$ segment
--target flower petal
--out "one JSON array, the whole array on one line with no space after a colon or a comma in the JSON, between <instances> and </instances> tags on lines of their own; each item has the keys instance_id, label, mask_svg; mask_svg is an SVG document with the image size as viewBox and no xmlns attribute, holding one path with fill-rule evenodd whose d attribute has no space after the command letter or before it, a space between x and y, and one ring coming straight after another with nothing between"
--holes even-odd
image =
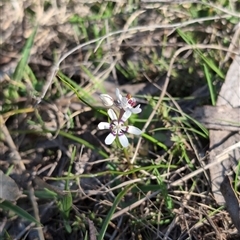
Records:
<instances>
[{"instance_id":1,"label":"flower petal","mask_svg":"<svg viewBox=\"0 0 240 240\"><path fill-rule=\"evenodd\" d=\"M110 95L106 94L101 94L100 97L103 103L106 107L110 107L114 104L114 100L113 99Z\"/></svg>"},{"instance_id":2,"label":"flower petal","mask_svg":"<svg viewBox=\"0 0 240 240\"><path fill-rule=\"evenodd\" d=\"M121 119L124 123L131 115L132 114L130 110L128 108L124 113Z\"/></svg>"},{"instance_id":3,"label":"flower petal","mask_svg":"<svg viewBox=\"0 0 240 240\"><path fill-rule=\"evenodd\" d=\"M126 136L127 135L122 134L124 135L118 136L118 137L121 144L124 148L128 146L129 144L129 142Z\"/></svg>"},{"instance_id":4,"label":"flower petal","mask_svg":"<svg viewBox=\"0 0 240 240\"><path fill-rule=\"evenodd\" d=\"M106 129L110 129L110 123L106 122L101 122L98 124L98 128L101 130Z\"/></svg>"},{"instance_id":5,"label":"flower petal","mask_svg":"<svg viewBox=\"0 0 240 240\"><path fill-rule=\"evenodd\" d=\"M117 100L121 102L122 100L122 94L121 96L120 92L118 88L116 88L116 94Z\"/></svg>"},{"instance_id":6,"label":"flower petal","mask_svg":"<svg viewBox=\"0 0 240 240\"><path fill-rule=\"evenodd\" d=\"M107 137L105 139L105 144L108 145L112 144L116 137L116 136L111 133L109 133Z\"/></svg>"},{"instance_id":7,"label":"flower petal","mask_svg":"<svg viewBox=\"0 0 240 240\"><path fill-rule=\"evenodd\" d=\"M127 132L132 134L139 135L143 132L138 128L134 126L128 126Z\"/></svg>"},{"instance_id":8,"label":"flower petal","mask_svg":"<svg viewBox=\"0 0 240 240\"><path fill-rule=\"evenodd\" d=\"M115 112L113 111L115 110L109 109L108 112L108 114L112 121L113 120L117 120L117 117Z\"/></svg>"},{"instance_id":9,"label":"flower petal","mask_svg":"<svg viewBox=\"0 0 240 240\"><path fill-rule=\"evenodd\" d=\"M139 105L132 109L131 108L132 113L137 114L141 112L142 110L140 107L140 103Z\"/></svg>"}]
</instances>

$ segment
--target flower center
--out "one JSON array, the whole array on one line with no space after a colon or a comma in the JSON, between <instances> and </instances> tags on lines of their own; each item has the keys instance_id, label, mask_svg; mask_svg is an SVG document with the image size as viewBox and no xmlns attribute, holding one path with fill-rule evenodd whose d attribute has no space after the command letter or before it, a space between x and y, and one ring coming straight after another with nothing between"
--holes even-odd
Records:
<instances>
[{"instance_id":1,"label":"flower center","mask_svg":"<svg viewBox=\"0 0 240 240\"><path fill-rule=\"evenodd\" d=\"M116 120L112 120L110 124L110 128L111 132L114 136L118 135L119 136L124 135L128 128L127 126L124 126L124 122L121 120L120 121Z\"/></svg>"}]
</instances>

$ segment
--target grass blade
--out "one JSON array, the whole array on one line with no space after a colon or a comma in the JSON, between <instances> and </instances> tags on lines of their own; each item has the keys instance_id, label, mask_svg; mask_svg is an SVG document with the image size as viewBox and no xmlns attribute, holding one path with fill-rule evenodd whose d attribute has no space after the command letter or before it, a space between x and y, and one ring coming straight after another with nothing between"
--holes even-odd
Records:
<instances>
[{"instance_id":1,"label":"grass blade","mask_svg":"<svg viewBox=\"0 0 240 240\"><path fill-rule=\"evenodd\" d=\"M13 74L13 79L17 81L20 81L22 79L25 68L27 65L30 54L34 41L34 40L38 27L36 26L33 31L29 38L27 40L26 44L23 49L22 54L21 60L19 62L16 68L14 73Z\"/></svg>"},{"instance_id":2,"label":"grass blade","mask_svg":"<svg viewBox=\"0 0 240 240\"><path fill-rule=\"evenodd\" d=\"M218 68L212 60L204 56L204 54L198 49L194 49L194 50L202 59L207 65L208 66L220 77L223 79L224 79L224 75L222 71ZM178 29L177 30L177 31L181 38L189 45L194 45L196 44L191 37L184 33L182 30Z\"/></svg>"},{"instance_id":3,"label":"grass blade","mask_svg":"<svg viewBox=\"0 0 240 240\"><path fill-rule=\"evenodd\" d=\"M31 215L23 209L12 203L8 201L4 201L0 203L0 208L5 209L3 210L8 210L12 211L18 215L18 216L23 218L29 221L29 222L33 222L39 225L40 223Z\"/></svg>"},{"instance_id":4,"label":"grass blade","mask_svg":"<svg viewBox=\"0 0 240 240\"><path fill-rule=\"evenodd\" d=\"M211 75L209 71L208 67L205 63L203 64L204 70L204 71L208 85L209 90L212 104L214 107L216 104L216 94L214 89L213 84L211 80Z\"/></svg>"},{"instance_id":5,"label":"grass blade","mask_svg":"<svg viewBox=\"0 0 240 240\"><path fill-rule=\"evenodd\" d=\"M121 200L124 196L133 186L134 185L130 185L128 186L122 191L118 194L110 210L109 211L107 216L106 217L99 234L98 239L99 240L103 240L104 238L104 236L110 221L112 216L118 205Z\"/></svg>"}]
</instances>

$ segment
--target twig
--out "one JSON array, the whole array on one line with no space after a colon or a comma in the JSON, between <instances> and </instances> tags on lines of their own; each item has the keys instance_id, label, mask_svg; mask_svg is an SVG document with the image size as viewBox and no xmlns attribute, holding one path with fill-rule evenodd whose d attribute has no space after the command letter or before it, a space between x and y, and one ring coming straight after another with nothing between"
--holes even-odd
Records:
<instances>
[{"instance_id":1,"label":"twig","mask_svg":"<svg viewBox=\"0 0 240 240\"><path fill-rule=\"evenodd\" d=\"M39 240L43 240L45 239L44 236L42 227L40 221L38 206L34 193L34 190L31 182L29 188L28 186L29 193L29 197L33 207L33 210L35 218L39 223L37 225L37 229Z\"/></svg>"},{"instance_id":2,"label":"twig","mask_svg":"<svg viewBox=\"0 0 240 240\"><path fill-rule=\"evenodd\" d=\"M157 190L159 191L156 191L149 195L141 199L127 207L124 208L112 215L111 220L112 220L120 216L124 213L128 212L140 205L147 200L151 199L152 198L161 192L161 190Z\"/></svg>"},{"instance_id":3,"label":"twig","mask_svg":"<svg viewBox=\"0 0 240 240\"><path fill-rule=\"evenodd\" d=\"M213 162L208 164L203 167L196 170L178 180L175 181L169 184L171 185L168 186L176 186L180 185L184 182L191 178L208 169L209 169L214 166L222 162L223 161L228 159L229 157L228 153L232 151L233 149L240 148L240 142L237 143L231 146L226 149L220 154L215 157L216 159L217 160Z\"/></svg>"},{"instance_id":4,"label":"twig","mask_svg":"<svg viewBox=\"0 0 240 240\"><path fill-rule=\"evenodd\" d=\"M13 140L5 124L4 124L2 116L0 114L0 128L5 137L5 140L10 148L10 149L14 155L14 157L17 161L18 164L21 170L22 171L26 170L25 166L21 160L21 157Z\"/></svg>"}]
</instances>

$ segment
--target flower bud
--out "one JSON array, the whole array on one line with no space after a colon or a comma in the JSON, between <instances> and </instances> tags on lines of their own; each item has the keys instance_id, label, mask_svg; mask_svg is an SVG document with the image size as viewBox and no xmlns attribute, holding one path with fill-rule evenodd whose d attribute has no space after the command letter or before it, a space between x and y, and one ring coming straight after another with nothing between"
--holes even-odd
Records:
<instances>
[{"instance_id":1,"label":"flower bud","mask_svg":"<svg viewBox=\"0 0 240 240\"><path fill-rule=\"evenodd\" d=\"M109 95L107 94L101 94L100 97L103 103L106 107L110 107L113 106L114 102L113 98Z\"/></svg>"}]
</instances>

